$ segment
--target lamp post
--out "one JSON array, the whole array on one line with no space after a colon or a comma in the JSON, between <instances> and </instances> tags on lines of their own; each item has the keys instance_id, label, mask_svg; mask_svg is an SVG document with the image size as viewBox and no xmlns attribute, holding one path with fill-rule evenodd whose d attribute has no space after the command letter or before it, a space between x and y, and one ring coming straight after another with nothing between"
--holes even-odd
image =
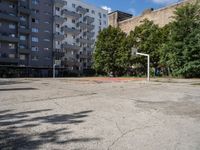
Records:
<instances>
[{"instance_id":1,"label":"lamp post","mask_svg":"<svg viewBox=\"0 0 200 150\"><path fill-rule=\"evenodd\" d=\"M148 54L143 53L139 53L137 49L136 48L132 48L132 55L137 55L146 56L147 58L147 81L150 81L150 55Z\"/></svg>"}]
</instances>

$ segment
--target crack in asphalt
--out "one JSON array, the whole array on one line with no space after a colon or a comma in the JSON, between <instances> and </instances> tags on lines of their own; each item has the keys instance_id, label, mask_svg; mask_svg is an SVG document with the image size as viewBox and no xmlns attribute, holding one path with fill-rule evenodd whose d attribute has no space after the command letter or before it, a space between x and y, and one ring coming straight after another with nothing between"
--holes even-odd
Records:
<instances>
[{"instance_id":1,"label":"crack in asphalt","mask_svg":"<svg viewBox=\"0 0 200 150\"><path fill-rule=\"evenodd\" d=\"M107 150L110 150L117 142L130 133L135 132L133 131L144 129L152 127L150 126L144 126L146 127L135 128L127 131L121 134L121 136L120 136L113 141L111 145L108 146Z\"/></svg>"}]
</instances>

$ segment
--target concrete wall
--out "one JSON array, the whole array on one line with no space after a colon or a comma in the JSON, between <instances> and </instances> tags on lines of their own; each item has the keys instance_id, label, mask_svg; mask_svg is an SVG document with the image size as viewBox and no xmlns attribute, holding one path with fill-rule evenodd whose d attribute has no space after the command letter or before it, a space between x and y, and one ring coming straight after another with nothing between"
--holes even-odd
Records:
<instances>
[{"instance_id":1,"label":"concrete wall","mask_svg":"<svg viewBox=\"0 0 200 150\"><path fill-rule=\"evenodd\" d=\"M147 19L153 21L155 22L153 23L160 25L158 26L162 27L167 24L171 21L173 20L174 12L176 8L181 6L189 2L193 2L196 0L185 0L185 1L174 4L157 10L151 11L145 11L141 16L133 17L129 19L122 21L118 22L114 19L117 19L117 14L114 13L109 16L109 21L110 25L115 27L118 26L125 32L128 33L132 30L134 30L135 27L141 24L141 21L145 20L143 19Z\"/></svg>"}]
</instances>

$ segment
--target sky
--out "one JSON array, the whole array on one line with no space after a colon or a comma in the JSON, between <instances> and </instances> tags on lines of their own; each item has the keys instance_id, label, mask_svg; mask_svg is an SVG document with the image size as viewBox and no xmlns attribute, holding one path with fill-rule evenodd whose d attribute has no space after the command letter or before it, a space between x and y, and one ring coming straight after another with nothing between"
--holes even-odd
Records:
<instances>
[{"instance_id":1,"label":"sky","mask_svg":"<svg viewBox=\"0 0 200 150\"><path fill-rule=\"evenodd\" d=\"M181 0L82 0L88 3L92 4L98 7L102 7L109 10L109 11L113 11L118 10L133 14L133 15L137 16L141 14L144 10L148 8L152 8L157 9L173 3L180 1Z\"/></svg>"}]
</instances>

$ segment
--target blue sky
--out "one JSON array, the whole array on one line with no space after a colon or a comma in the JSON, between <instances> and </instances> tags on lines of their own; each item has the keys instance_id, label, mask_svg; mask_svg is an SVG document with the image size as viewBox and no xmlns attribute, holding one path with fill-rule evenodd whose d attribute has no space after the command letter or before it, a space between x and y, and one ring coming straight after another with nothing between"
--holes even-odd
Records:
<instances>
[{"instance_id":1,"label":"blue sky","mask_svg":"<svg viewBox=\"0 0 200 150\"><path fill-rule=\"evenodd\" d=\"M144 10L148 8L155 8L155 9L166 6L167 5L180 1L181 0L82 0L86 2L94 5L100 7L104 6L106 8L112 9L112 11L119 10L134 14L135 15L139 15Z\"/></svg>"}]
</instances>

